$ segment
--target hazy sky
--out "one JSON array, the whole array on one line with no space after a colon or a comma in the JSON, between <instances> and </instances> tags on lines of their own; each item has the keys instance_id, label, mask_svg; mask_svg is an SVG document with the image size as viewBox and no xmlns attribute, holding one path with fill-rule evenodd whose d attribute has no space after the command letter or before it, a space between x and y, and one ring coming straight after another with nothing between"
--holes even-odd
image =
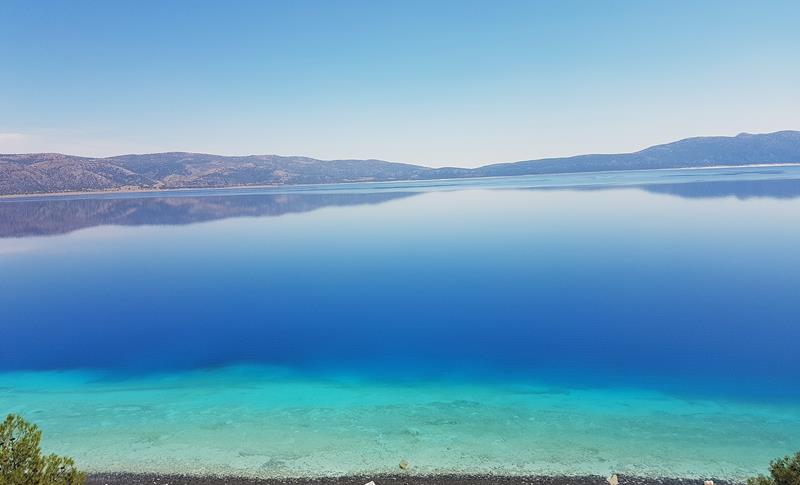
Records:
<instances>
[{"instance_id":1,"label":"hazy sky","mask_svg":"<svg viewBox=\"0 0 800 485\"><path fill-rule=\"evenodd\" d=\"M91 156L174 150L237 154L267 153L306 155L321 158L375 158L438 165L470 165L592 152L630 151L688 136L800 129L800 1L564 1L330 1L57 1L0 1L0 152L56 151Z\"/></svg>"}]
</instances>

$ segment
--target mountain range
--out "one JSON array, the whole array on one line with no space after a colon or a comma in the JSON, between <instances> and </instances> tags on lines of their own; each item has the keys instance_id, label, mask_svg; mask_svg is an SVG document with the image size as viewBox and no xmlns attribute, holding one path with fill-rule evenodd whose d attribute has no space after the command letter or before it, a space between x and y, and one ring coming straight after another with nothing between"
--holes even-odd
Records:
<instances>
[{"instance_id":1,"label":"mountain range","mask_svg":"<svg viewBox=\"0 0 800 485\"><path fill-rule=\"evenodd\" d=\"M306 157L267 155L233 156L180 152L123 155L104 158L83 157L53 153L19 154L0 154L0 195L96 191L144 190L269 185L313 184L372 181L425 180L434 179L629 170L795 163L800 163L800 131L781 131L767 134L743 133L733 137L696 137L650 147L633 153L611 154L594 154L493 164L471 169L463 168L433 168L417 165L376 160L320 160Z\"/></svg>"}]
</instances>

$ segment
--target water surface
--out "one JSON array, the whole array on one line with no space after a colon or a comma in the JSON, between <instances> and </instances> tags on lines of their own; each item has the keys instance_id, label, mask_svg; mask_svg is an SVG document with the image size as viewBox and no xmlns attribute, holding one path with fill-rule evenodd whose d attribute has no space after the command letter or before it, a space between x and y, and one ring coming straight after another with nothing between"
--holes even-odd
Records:
<instances>
[{"instance_id":1,"label":"water surface","mask_svg":"<svg viewBox=\"0 0 800 485\"><path fill-rule=\"evenodd\" d=\"M0 412L18 412L43 425L48 449L73 455L90 470L166 471L277 476L393 472L401 458L411 461L413 472L606 473L741 478L763 470L771 458L800 449L800 321L800 167L682 170L260 189L6 199L0 201L0 332Z\"/></svg>"}]
</instances>

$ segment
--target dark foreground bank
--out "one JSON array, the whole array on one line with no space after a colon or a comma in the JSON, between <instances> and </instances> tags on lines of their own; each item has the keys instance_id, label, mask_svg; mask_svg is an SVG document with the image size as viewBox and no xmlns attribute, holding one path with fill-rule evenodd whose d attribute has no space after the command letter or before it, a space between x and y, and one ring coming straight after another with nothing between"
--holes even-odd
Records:
<instances>
[{"instance_id":1,"label":"dark foreground bank","mask_svg":"<svg viewBox=\"0 0 800 485\"><path fill-rule=\"evenodd\" d=\"M378 485L609 485L604 476L515 476L469 475L440 475L416 476L412 475L354 476L323 478L260 479L229 477L140 474L94 474L89 476L86 485L363 485L371 481ZM703 485L703 479L653 478L647 478L619 475L619 485ZM714 485L733 485L734 482L714 480Z\"/></svg>"}]
</instances>

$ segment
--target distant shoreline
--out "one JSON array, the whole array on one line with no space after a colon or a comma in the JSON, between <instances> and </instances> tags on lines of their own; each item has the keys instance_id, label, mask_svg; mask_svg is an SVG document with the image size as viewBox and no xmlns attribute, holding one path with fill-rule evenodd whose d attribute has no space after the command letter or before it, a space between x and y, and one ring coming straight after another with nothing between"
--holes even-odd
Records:
<instances>
[{"instance_id":1,"label":"distant shoreline","mask_svg":"<svg viewBox=\"0 0 800 485\"><path fill-rule=\"evenodd\" d=\"M609 485L604 476L569 476L557 475L551 476L541 475L533 476L440 474L430 475L399 474L395 475L351 476L320 478L301 477L291 478L251 478L230 476L172 475L128 473L109 473L105 474L90 474L85 485L364 485L371 481L378 485ZM642 477L619 475L619 485L700 485L710 477L688 478L676 478ZM714 485L733 485L739 482L714 480Z\"/></svg>"},{"instance_id":2,"label":"distant shoreline","mask_svg":"<svg viewBox=\"0 0 800 485\"><path fill-rule=\"evenodd\" d=\"M0 200L28 198L62 197L125 194L157 194L173 192L201 191L217 191L257 189L300 188L323 188L327 186L332 186L370 184L390 184L416 182L454 181L508 178L539 176L552 176L590 174L619 173L683 170L692 171L719 169L764 168L800 166L800 162L796 163L776 163L733 165L720 165L696 167L686 167L592 171L531 174L463 177L422 179L384 180L370 180L320 183L316 184L271 184L237 185L206 187L183 187L156 189L152 188L134 188L80 191L48 192L37 192L14 194L0 194Z\"/></svg>"},{"instance_id":3,"label":"distant shoreline","mask_svg":"<svg viewBox=\"0 0 800 485\"><path fill-rule=\"evenodd\" d=\"M267 187L291 185L313 185L367 182L389 182L464 179L505 176L552 176L560 174L642 171L665 169L688 169L783 166L800 163L800 131L785 130L759 134L741 133L735 136L693 137L648 147L638 151L625 153L599 153L495 163L473 167L436 167L375 159L344 159L324 160L301 156L261 155L230 156L205 153L177 152L126 154L100 158L84 157L59 153L32 153L0 154L0 193L10 195L97 193L116 192L128 193L144 191L199 188Z\"/></svg>"}]
</instances>

